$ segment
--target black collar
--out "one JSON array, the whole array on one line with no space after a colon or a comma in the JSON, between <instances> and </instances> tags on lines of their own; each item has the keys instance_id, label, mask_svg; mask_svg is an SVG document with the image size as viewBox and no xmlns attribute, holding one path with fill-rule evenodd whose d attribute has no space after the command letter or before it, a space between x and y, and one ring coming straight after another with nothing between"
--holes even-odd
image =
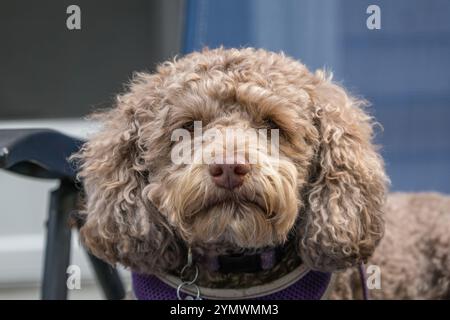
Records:
<instances>
[{"instance_id":1,"label":"black collar","mask_svg":"<svg viewBox=\"0 0 450 320\"><path fill-rule=\"evenodd\" d=\"M272 269L275 265L279 263L285 254L286 250L286 245L281 245L283 246L272 247L257 253L245 253L222 255L212 256L206 255L198 257L198 262L205 266L209 271L227 274L244 273L254 273L266 270Z\"/></svg>"},{"instance_id":2,"label":"black collar","mask_svg":"<svg viewBox=\"0 0 450 320\"><path fill-rule=\"evenodd\" d=\"M225 273L254 273L266 270L272 269L276 264L280 262L283 256L283 252L282 247L277 247L262 252L257 254L222 255L217 257L219 267L218 272Z\"/></svg>"}]
</instances>

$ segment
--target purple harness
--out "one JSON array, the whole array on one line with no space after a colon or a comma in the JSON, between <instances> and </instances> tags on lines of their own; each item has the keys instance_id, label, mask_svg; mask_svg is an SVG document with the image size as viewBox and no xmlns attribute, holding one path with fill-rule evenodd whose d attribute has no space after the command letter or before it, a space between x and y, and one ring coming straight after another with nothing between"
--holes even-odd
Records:
<instances>
[{"instance_id":1,"label":"purple harness","mask_svg":"<svg viewBox=\"0 0 450 320\"><path fill-rule=\"evenodd\" d=\"M281 290L262 297L255 298L255 300L318 300L322 298L326 292L331 280L331 273L325 273L317 271L310 271L287 288ZM151 275L138 274L133 272L132 275L132 282L134 294L138 300L177 300L176 290L155 276Z\"/></svg>"}]
</instances>

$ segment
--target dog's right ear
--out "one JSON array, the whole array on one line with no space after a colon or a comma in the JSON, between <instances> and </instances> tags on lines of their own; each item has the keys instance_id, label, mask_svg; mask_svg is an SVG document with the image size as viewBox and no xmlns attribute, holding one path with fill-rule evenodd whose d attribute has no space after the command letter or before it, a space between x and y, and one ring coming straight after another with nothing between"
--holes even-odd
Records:
<instances>
[{"instance_id":1,"label":"dog's right ear","mask_svg":"<svg viewBox=\"0 0 450 320\"><path fill-rule=\"evenodd\" d=\"M131 87L131 91L117 98L117 107L93 117L102 124L102 129L88 140L77 154L72 157L79 166L79 178L83 183L86 201L83 214L85 222L80 231L82 242L96 256L112 264L120 263L136 271L152 273L177 267L176 261L182 256L176 237L164 218L153 205L143 191L148 182L148 172L149 168L147 164L145 138L142 134L143 126L150 126L152 119L152 103L156 103L151 94L152 90L151 76L141 74L139 82ZM136 90L145 90L145 100L141 99L144 95Z\"/></svg>"}]
</instances>

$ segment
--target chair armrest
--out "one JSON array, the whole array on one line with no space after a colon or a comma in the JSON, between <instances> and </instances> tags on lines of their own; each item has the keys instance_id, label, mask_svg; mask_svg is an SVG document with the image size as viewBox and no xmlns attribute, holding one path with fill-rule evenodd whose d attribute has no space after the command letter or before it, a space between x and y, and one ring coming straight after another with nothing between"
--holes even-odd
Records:
<instances>
[{"instance_id":1,"label":"chair armrest","mask_svg":"<svg viewBox=\"0 0 450 320\"><path fill-rule=\"evenodd\" d=\"M10 171L28 176L50 179L74 179L76 174L76 168L67 161L68 157L79 149L83 143L82 140L68 136L57 131L48 129L0 129L0 169L4 169Z\"/></svg>"}]
</instances>

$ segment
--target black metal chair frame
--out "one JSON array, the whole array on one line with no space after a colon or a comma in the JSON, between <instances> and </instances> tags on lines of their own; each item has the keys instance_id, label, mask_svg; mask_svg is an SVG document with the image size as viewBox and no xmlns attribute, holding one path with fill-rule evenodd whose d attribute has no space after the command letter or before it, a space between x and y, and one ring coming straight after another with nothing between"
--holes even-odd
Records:
<instances>
[{"instance_id":1,"label":"black metal chair frame","mask_svg":"<svg viewBox=\"0 0 450 320\"><path fill-rule=\"evenodd\" d=\"M71 237L71 230L70 215L76 211L81 188L76 181L76 168L68 162L68 157L79 149L83 141L49 129L2 129L0 133L0 168L12 172L31 177L36 177L46 179L57 179L61 182L58 187L50 193L50 205L46 224L47 232L41 292L42 299L55 300L67 299L67 269L70 263ZM125 298L125 291L124 286L116 269L103 261L88 253L89 258L98 281L106 298L113 300Z\"/></svg>"}]
</instances>

